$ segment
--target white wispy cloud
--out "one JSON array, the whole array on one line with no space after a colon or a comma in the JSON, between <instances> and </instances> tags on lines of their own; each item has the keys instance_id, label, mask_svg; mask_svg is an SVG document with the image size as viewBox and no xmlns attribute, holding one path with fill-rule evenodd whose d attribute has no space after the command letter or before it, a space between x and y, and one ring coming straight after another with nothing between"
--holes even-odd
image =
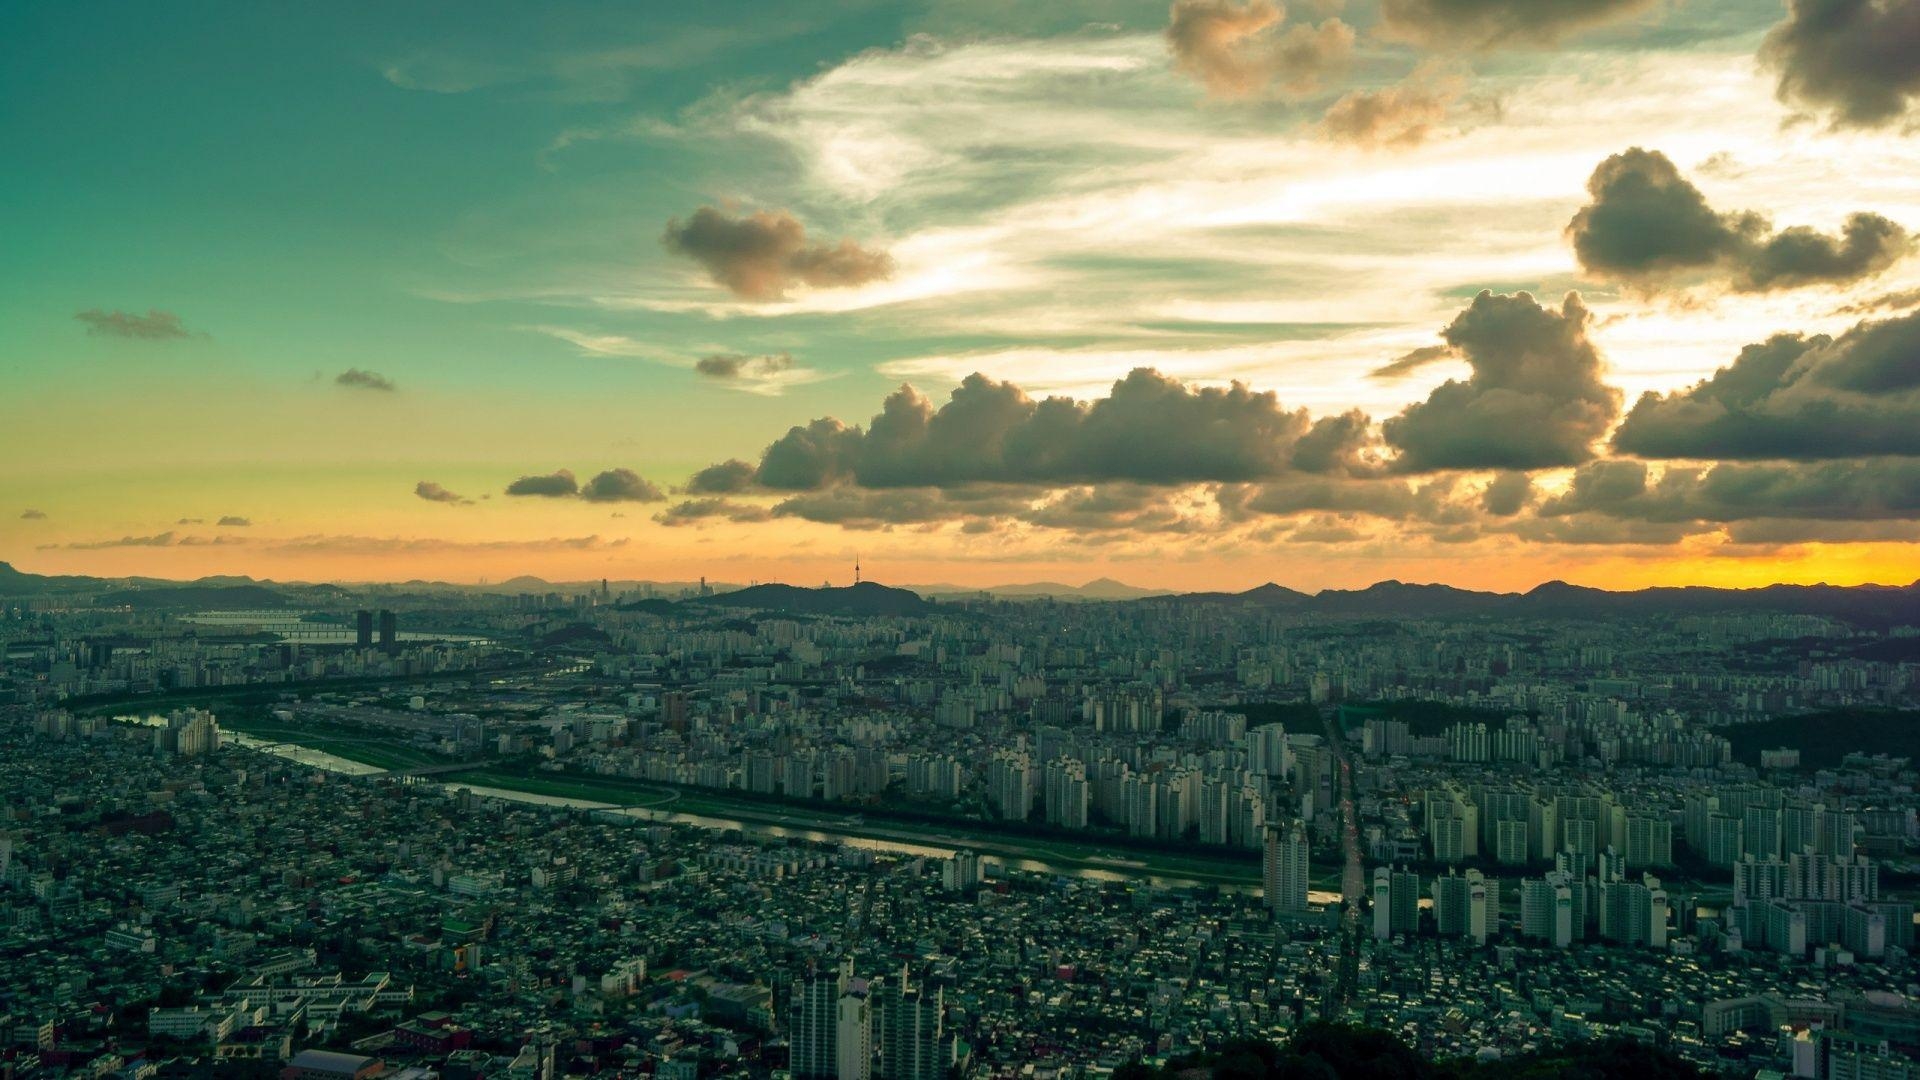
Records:
<instances>
[{"instance_id":1,"label":"white wispy cloud","mask_svg":"<svg viewBox=\"0 0 1920 1080\"><path fill-rule=\"evenodd\" d=\"M1804 128L1783 139L1786 114L1750 52L1765 17L1756 14L1754 34L1670 49L1572 51L1488 60L1461 93L1464 112L1417 146L1368 147L1328 139L1320 117L1345 92L1394 86L1418 65L1413 53L1369 45L1355 80L1305 103L1216 103L1172 69L1160 34L1093 29L1045 38L920 39L855 55L778 91L744 94L727 87L673 119L642 118L608 130L655 143L679 143L753 166L711 174L703 196L791 208L824 235L855 235L887 250L896 265L890 278L851 288L803 291L773 302L742 302L662 255L656 272L582 276L522 297L678 329L651 346L637 334L554 333L587 352L688 366L707 350L680 340L690 325L796 326L791 338L827 352L851 326L864 338L933 342L881 363L884 375L939 384L978 369L1041 391L1091 395L1140 363L1205 383L1241 379L1322 412L1358 406L1382 414L1425 392L1426 380L1366 380L1368 371L1427 344L1478 289L1586 292L1611 379L1630 395L1697 380L1769 331L1840 329L1838 308L1920 280L1912 266L1856 288L1770 297L1696 297L1652 307L1583 280L1563 233L1598 162L1632 145L1659 149L1692 173L1714 204L1753 208L1828 231L1862 208L1920 226L1920 142ZM825 377L797 367L787 379Z\"/></svg>"}]
</instances>

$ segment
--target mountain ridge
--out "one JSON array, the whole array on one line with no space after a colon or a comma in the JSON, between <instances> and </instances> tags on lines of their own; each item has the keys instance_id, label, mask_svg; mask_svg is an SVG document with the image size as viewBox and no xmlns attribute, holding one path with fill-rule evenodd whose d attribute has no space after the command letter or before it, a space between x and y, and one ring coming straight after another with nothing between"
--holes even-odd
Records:
<instances>
[{"instance_id":1,"label":"mountain ridge","mask_svg":"<svg viewBox=\"0 0 1920 1080\"><path fill-rule=\"evenodd\" d=\"M751 608L818 614L917 615L937 608L930 595L963 600L983 594L1010 601L1051 597L1103 603L1254 606L1309 615L1426 618L1483 617L1578 618L1725 613L1803 614L1837 618L1866 625L1920 625L1920 580L1904 585L1773 584L1742 589L1703 586L1660 586L1615 591L1550 579L1522 592L1496 592L1388 579L1357 589L1331 589L1310 593L1267 582L1243 591L1160 592L1099 577L1079 587L1047 582L945 593L942 586L899 588L868 581L852 586L807 587L766 582L653 605L657 612L682 605ZM137 577L116 578L31 574L0 560L0 597L99 591L102 603L150 608L225 606L288 606L301 602L296 593L322 591L339 594L341 585L281 582L228 575L185 581ZM443 583L407 583L481 592L500 586L456 586Z\"/></svg>"},{"instance_id":2,"label":"mountain ridge","mask_svg":"<svg viewBox=\"0 0 1920 1080\"><path fill-rule=\"evenodd\" d=\"M1867 584L1852 586L1774 584L1746 589L1699 586L1662 586L1616 591L1555 581L1544 582L1523 593L1467 590L1436 583L1421 584L1387 580L1356 590L1326 590L1309 595L1269 584L1239 593L1187 593L1166 599L1179 604L1238 604L1296 611L1304 614L1430 618L1480 616L1535 618L1576 618L1743 613L1824 616L1870 625L1920 624L1920 580L1908 585Z\"/></svg>"}]
</instances>

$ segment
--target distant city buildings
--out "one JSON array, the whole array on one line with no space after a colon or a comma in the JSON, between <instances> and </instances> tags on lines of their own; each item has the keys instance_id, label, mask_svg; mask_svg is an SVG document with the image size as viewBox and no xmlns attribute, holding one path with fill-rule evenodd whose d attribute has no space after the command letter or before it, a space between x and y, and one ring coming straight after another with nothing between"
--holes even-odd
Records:
<instances>
[{"instance_id":1,"label":"distant city buildings","mask_svg":"<svg viewBox=\"0 0 1920 1080\"><path fill-rule=\"evenodd\" d=\"M316 593L314 608L234 613L0 602L0 745L23 748L0 762L0 1010L15 1062L108 1075L238 1062L279 1069L431 1069L446 1076L556 1073L879 1078L1085 1074L1285 1033L1311 1018L1344 1018L1405 1032L1436 1056L1468 1056L1596 1035L1659 1039L1698 1062L1891 1074L1920 1052L1911 882L1920 778L1902 743L1839 745L1792 722L1819 709L1911 708L1920 679L1904 630L1750 612L1635 620L1305 616L1249 604L1156 600L1114 605L955 600L909 616L730 610L713 586L648 589L598 582L484 591Z\"/></svg>"}]
</instances>

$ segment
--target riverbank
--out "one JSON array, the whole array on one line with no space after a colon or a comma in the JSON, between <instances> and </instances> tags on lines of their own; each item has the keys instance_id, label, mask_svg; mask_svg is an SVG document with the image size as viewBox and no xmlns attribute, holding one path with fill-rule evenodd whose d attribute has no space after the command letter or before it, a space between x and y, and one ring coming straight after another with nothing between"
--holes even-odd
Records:
<instances>
[{"instance_id":1,"label":"riverbank","mask_svg":"<svg viewBox=\"0 0 1920 1080\"><path fill-rule=\"evenodd\" d=\"M1253 893L1260 885L1258 859L1230 860L1053 839L1001 835L968 830L963 822L935 824L866 821L854 807L844 811L770 805L727 797L724 793L659 785L617 777L522 772L500 767L482 766L433 783L447 790L468 789L481 796L535 804L614 812L645 820L816 842L843 843L910 856L945 857L963 849L1014 869L1106 880L1140 880L1167 887L1213 887ZM292 742L316 743L315 732L278 728L269 733L226 732L228 744L348 775L376 775L394 765L392 747L343 739L328 740L325 748Z\"/></svg>"},{"instance_id":2,"label":"riverbank","mask_svg":"<svg viewBox=\"0 0 1920 1080\"><path fill-rule=\"evenodd\" d=\"M763 802L708 789L659 785L633 779L582 774L525 772L484 768L461 774L451 785L507 790L641 811L664 809L671 803L672 817L694 823L736 828L748 823L816 833L825 837L888 841L918 846L944 854L966 849L1040 871L1070 870L1188 885L1252 888L1260 883L1260 864L1254 852L1242 859L1182 854L1090 840L1027 836L972 828L963 820L919 822L863 816L855 806L842 810Z\"/></svg>"}]
</instances>

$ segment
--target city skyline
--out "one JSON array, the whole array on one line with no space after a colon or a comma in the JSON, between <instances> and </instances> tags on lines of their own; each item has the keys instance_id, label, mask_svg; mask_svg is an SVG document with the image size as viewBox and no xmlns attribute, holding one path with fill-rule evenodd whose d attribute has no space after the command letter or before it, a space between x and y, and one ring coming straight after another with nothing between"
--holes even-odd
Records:
<instances>
[{"instance_id":1,"label":"city skyline","mask_svg":"<svg viewBox=\"0 0 1920 1080\"><path fill-rule=\"evenodd\" d=\"M1912 4L1357 0L1349 5L1217 0L1015 8L875 2L693 12L652 5L291 10L18 5L0 19L1 122L18 167L0 182L0 356L0 557L25 573L354 582L488 579L850 582L977 587L1104 578L1167 591L1354 588L1389 579L1518 592L1553 579L1594 586L1911 583L1920 573L1920 199Z\"/></svg>"}]
</instances>

